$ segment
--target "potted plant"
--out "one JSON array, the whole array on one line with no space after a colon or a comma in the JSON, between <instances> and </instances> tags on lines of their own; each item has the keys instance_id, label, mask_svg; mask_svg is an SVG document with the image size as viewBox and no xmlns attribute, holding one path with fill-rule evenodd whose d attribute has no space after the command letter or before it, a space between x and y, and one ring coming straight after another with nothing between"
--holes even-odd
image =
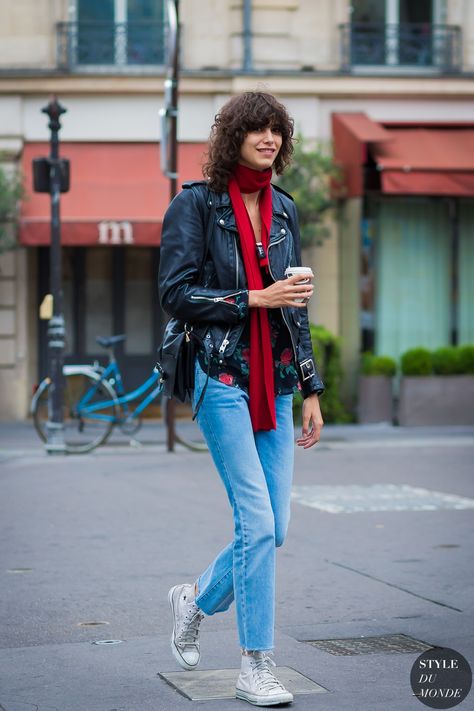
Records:
<instances>
[{"instance_id":1,"label":"potted plant","mask_svg":"<svg viewBox=\"0 0 474 711\"><path fill-rule=\"evenodd\" d=\"M361 365L358 387L358 422L362 424L371 423L392 423L393 417L393 406L392 379L396 372L396 363L394 359L388 356L381 355L377 356L367 352L362 354Z\"/></svg>"},{"instance_id":2,"label":"potted plant","mask_svg":"<svg viewBox=\"0 0 474 711\"><path fill-rule=\"evenodd\" d=\"M403 426L424 425L467 425L474 424L474 345L440 347L432 352L422 348L411 349L402 355L401 362L402 377L400 383L400 394L398 412L398 423Z\"/></svg>"}]
</instances>

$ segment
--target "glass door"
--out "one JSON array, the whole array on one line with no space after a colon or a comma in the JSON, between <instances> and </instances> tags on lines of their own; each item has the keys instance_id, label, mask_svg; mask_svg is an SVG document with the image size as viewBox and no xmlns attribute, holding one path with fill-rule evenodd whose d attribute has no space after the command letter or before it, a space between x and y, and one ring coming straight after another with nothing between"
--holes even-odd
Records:
<instances>
[{"instance_id":1,"label":"glass door","mask_svg":"<svg viewBox=\"0 0 474 711\"><path fill-rule=\"evenodd\" d=\"M127 58L128 64L150 64L155 65L164 64L164 45L163 41L164 31L164 4L162 0L128 0L127 7Z\"/></svg>"},{"instance_id":2,"label":"glass door","mask_svg":"<svg viewBox=\"0 0 474 711\"><path fill-rule=\"evenodd\" d=\"M432 0L399 0L399 21L400 31L398 53L398 64L404 65L429 66L433 64L432 30L433 16Z\"/></svg>"},{"instance_id":3,"label":"glass door","mask_svg":"<svg viewBox=\"0 0 474 711\"><path fill-rule=\"evenodd\" d=\"M79 0L77 10L77 64L108 65L115 63L115 0Z\"/></svg>"},{"instance_id":4,"label":"glass door","mask_svg":"<svg viewBox=\"0 0 474 711\"><path fill-rule=\"evenodd\" d=\"M351 7L351 59L353 65L366 66L430 66L434 64L433 49L433 23L439 13L439 0L366 0L353 0ZM445 40L441 33L440 40L443 44Z\"/></svg>"},{"instance_id":5,"label":"glass door","mask_svg":"<svg viewBox=\"0 0 474 711\"><path fill-rule=\"evenodd\" d=\"M385 0L353 0L351 7L351 63L357 65L378 65L385 64L385 35L386 13Z\"/></svg>"}]
</instances>

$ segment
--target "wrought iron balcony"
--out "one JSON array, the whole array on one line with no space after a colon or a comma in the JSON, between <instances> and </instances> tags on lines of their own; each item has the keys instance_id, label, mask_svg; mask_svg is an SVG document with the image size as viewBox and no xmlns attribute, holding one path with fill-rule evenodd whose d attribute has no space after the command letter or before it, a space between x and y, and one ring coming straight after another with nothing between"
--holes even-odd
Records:
<instances>
[{"instance_id":1,"label":"wrought iron balcony","mask_svg":"<svg viewBox=\"0 0 474 711\"><path fill-rule=\"evenodd\" d=\"M59 68L68 71L72 71L90 68L110 69L127 71L131 66L159 66L164 64L165 48L165 22L138 22L118 23L92 22L70 22L57 24L57 63Z\"/></svg>"},{"instance_id":2,"label":"wrought iron balcony","mask_svg":"<svg viewBox=\"0 0 474 711\"><path fill-rule=\"evenodd\" d=\"M461 28L456 26L411 23L391 24L353 23L340 25L342 58L341 59L341 71L350 72L357 68L377 67L382 68L403 68L424 72L430 70L439 73L449 73L460 72L462 65Z\"/></svg>"}]
</instances>

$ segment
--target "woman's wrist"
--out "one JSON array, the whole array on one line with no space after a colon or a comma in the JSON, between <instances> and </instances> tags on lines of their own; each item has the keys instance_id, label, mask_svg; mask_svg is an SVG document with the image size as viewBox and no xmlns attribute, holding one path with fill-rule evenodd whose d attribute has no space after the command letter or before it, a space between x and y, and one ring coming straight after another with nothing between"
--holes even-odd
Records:
<instances>
[{"instance_id":1,"label":"woman's wrist","mask_svg":"<svg viewBox=\"0 0 474 711\"><path fill-rule=\"evenodd\" d=\"M262 302L261 296L262 292L261 290L249 290L248 295L248 304L249 308L258 308L264 306Z\"/></svg>"}]
</instances>

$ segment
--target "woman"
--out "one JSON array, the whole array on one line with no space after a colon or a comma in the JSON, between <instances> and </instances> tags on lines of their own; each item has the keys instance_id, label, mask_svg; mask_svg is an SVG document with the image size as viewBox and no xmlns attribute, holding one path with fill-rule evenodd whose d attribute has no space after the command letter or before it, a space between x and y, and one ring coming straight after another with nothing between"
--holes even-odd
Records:
<instances>
[{"instance_id":1,"label":"woman","mask_svg":"<svg viewBox=\"0 0 474 711\"><path fill-rule=\"evenodd\" d=\"M306 449L317 443L323 423L318 397L324 388L313 361L306 305L314 290L311 282L300 284L301 276L284 277L287 266L301 265L298 224L294 202L284 191L270 184L272 169L280 175L292 156L293 123L284 106L268 93L250 91L229 100L214 120L204 172L208 180L189 184L172 202L164 218L159 281L162 306L171 316L187 321L202 343L195 365L194 407L199 404L197 419L228 495L234 514L235 537L193 584L177 584L168 593L173 616L172 652L183 669L196 669L200 659L199 626L204 616L227 610L235 598L242 664L235 695L257 706L292 702L293 697L271 672L274 635L275 584L275 549L284 542L289 520L294 452L292 410L293 392L299 388L303 395L303 428L297 444ZM215 220L206 246L208 220Z\"/></svg>"}]
</instances>

